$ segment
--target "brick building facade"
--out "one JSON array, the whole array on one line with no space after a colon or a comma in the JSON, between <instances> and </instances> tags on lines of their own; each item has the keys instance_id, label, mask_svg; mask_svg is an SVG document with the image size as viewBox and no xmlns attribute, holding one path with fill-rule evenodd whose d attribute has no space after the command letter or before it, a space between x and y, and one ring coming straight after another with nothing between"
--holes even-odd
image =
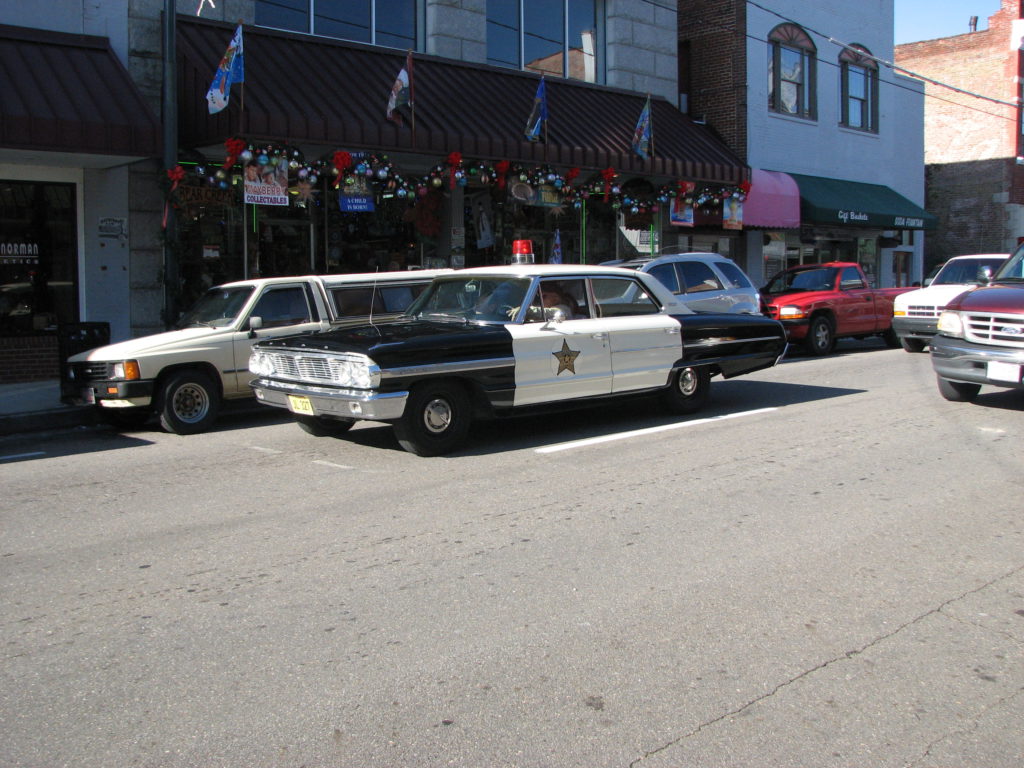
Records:
<instances>
[{"instance_id":1,"label":"brick building facade","mask_svg":"<svg viewBox=\"0 0 1024 768\"><path fill-rule=\"evenodd\" d=\"M901 68L964 91L960 92L926 81L925 126L926 206L940 220L940 227L930 239L925 253L929 264L936 264L958 254L1013 251L1024 234L1024 166L1017 163L1022 156L1020 110L1008 103L1019 103L1021 62L1021 0L1002 0L1001 9L988 19L988 29L971 30L965 11L965 34L899 45L895 50L895 62ZM980 94L991 99L982 99L969 94Z\"/></svg>"}]
</instances>

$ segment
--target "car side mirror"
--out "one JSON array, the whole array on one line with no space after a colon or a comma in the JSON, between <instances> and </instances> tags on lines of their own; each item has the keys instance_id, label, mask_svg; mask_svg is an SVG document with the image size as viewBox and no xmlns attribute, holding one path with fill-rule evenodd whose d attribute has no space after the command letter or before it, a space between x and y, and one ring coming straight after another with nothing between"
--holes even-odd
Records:
<instances>
[{"instance_id":1,"label":"car side mirror","mask_svg":"<svg viewBox=\"0 0 1024 768\"><path fill-rule=\"evenodd\" d=\"M263 321L261 316L252 316L249 320L249 338L255 338L255 332L263 327Z\"/></svg>"},{"instance_id":2,"label":"car side mirror","mask_svg":"<svg viewBox=\"0 0 1024 768\"><path fill-rule=\"evenodd\" d=\"M545 321L548 322L560 323L565 321L567 317L565 313L562 309L555 307L544 308Z\"/></svg>"},{"instance_id":3,"label":"car side mirror","mask_svg":"<svg viewBox=\"0 0 1024 768\"><path fill-rule=\"evenodd\" d=\"M978 269L977 278L980 284L985 285L991 282L993 272L990 266L985 266Z\"/></svg>"}]
</instances>

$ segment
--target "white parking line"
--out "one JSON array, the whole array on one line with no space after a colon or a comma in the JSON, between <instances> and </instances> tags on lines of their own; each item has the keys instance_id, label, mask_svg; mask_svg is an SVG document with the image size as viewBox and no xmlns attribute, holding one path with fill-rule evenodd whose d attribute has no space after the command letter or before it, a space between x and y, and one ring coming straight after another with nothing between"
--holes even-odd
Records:
<instances>
[{"instance_id":1,"label":"white parking line","mask_svg":"<svg viewBox=\"0 0 1024 768\"><path fill-rule=\"evenodd\" d=\"M5 461L40 456L46 455L45 452L33 452L20 454L16 454L4 456L0 456L0 461Z\"/></svg>"},{"instance_id":2,"label":"white parking line","mask_svg":"<svg viewBox=\"0 0 1024 768\"><path fill-rule=\"evenodd\" d=\"M277 454L282 453L282 451L275 449L266 448L258 446L250 446L252 450L253 450L270 454Z\"/></svg>"},{"instance_id":3,"label":"white parking line","mask_svg":"<svg viewBox=\"0 0 1024 768\"><path fill-rule=\"evenodd\" d=\"M324 466L341 469L348 470L354 469L354 467L346 465L343 465L323 460L313 460L312 463Z\"/></svg>"},{"instance_id":4,"label":"white parking line","mask_svg":"<svg viewBox=\"0 0 1024 768\"><path fill-rule=\"evenodd\" d=\"M576 449L609 442L701 425L727 419L737 418L765 413L777 410L777 408L771 407L701 419L636 430L604 436L573 441L543 447L535 449L536 453L544 454Z\"/></svg>"}]
</instances>

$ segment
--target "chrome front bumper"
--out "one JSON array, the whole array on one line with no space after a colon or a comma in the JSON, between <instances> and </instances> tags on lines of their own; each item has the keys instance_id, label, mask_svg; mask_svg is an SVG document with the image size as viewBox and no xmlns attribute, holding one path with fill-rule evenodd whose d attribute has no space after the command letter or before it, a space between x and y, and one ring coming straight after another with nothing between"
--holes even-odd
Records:
<instances>
[{"instance_id":1,"label":"chrome front bumper","mask_svg":"<svg viewBox=\"0 0 1024 768\"><path fill-rule=\"evenodd\" d=\"M409 392L405 391L382 393L371 390L340 389L299 384L259 378L250 382L257 400L268 405L284 408L296 413L302 413L294 408L290 397L306 398L312 407L315 415L332 416L338 418L384 421L397 420L403 415Z\"/></svg>"}]
</instances>

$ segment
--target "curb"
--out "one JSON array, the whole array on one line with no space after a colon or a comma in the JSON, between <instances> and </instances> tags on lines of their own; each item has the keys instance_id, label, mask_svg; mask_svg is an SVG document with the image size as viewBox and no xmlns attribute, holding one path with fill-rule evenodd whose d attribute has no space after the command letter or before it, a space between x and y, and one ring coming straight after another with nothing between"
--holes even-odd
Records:
<instances>
[{"instance_id":1,"label":"curb","mask_svg":"<svg viewBox=\"0 0 1024 768\"><path fill-rule=\"evenodd\" d=\"M92 426L98 423L97 414L90 409L85 408L81 409L60 408L50 410L16 414L9 414L0 416L0 436L8 436L26 433L58 429L67 429L82 426Z\"/></svg>"}]
</instances>

